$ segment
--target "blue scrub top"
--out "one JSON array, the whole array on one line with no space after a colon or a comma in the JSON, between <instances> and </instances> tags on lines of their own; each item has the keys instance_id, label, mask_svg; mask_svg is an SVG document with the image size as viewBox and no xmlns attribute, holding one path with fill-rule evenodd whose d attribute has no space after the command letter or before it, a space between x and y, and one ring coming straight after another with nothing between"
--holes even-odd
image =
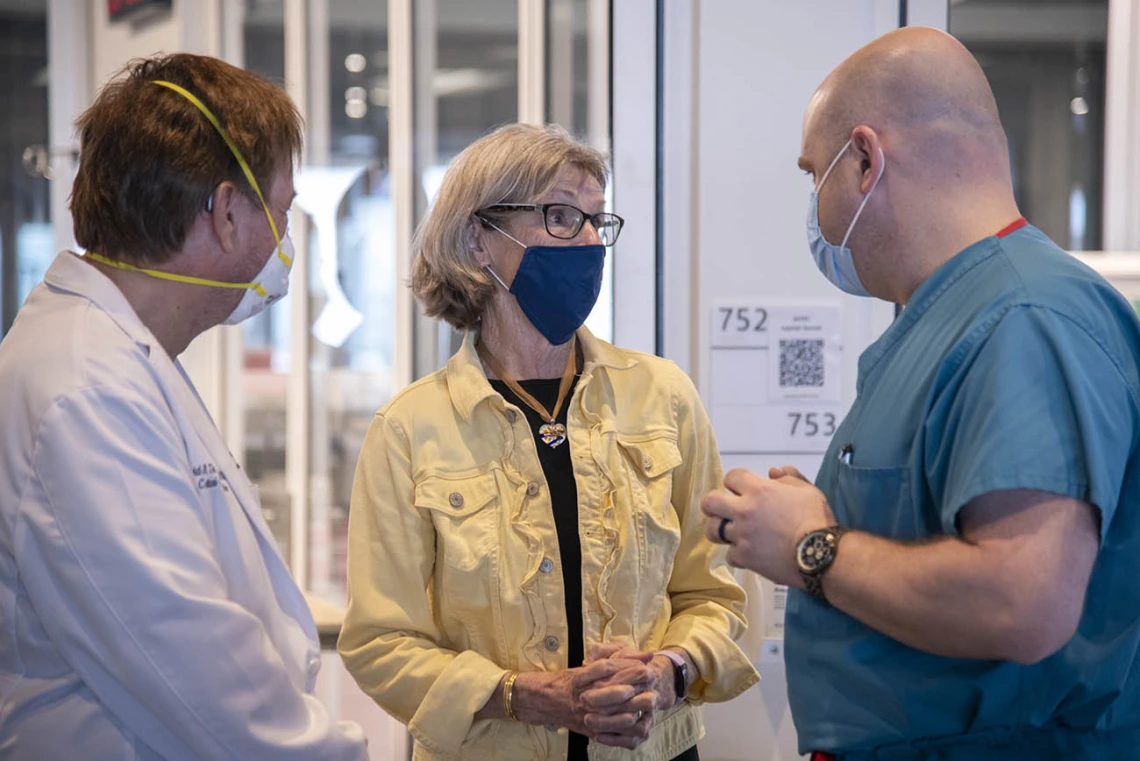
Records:
<instances>
[{"instance_id":1,"label":"blue scrub top","mask_svg":"<svg viewBox=\"0 0 1140 761\"><path fill-rule=\"evenodd\" d=\"M962 251L922 284L898 319L859 359L857 398L833 440L817 479L841 525L900 540L957 534L957 514L971 500L990 491L1023 488L1053 492L1089 502L1100 511L1101 542L1078 632L1059 652L1035 665L938 657L909 648L796 589L788 599L786 653L790 701L801 749L843 752L895 746L878 758L924 758L919 749L946 746L939 758L1023 758L1001 745L1031 735L1037 748L1025 758L1121 758L1104 739L1066 730L1114 730L1127 733L1140 724L1140 681L1135 664L1140 633L1140 323L1128 302L1095 273L1064 252L1034 227L1024 227L1004 237L991 236ZM1137 730L1128 741L1127 752L1139 755ZM849 464L837 456L844 445L854 447ZM926 741L955 736L949 743Z\"/></svg>"}]
</instances>

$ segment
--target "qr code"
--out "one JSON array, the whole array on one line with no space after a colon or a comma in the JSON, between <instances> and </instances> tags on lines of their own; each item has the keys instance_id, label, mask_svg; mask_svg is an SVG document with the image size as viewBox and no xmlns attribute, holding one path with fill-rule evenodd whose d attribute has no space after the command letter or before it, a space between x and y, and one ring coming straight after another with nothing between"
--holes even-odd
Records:
<instances>
[{"instance_id":1,"label":"qr code","mask_svg":"<svg viewBox=\"0 0 1140 761\"><path fill-rule=\"evenodd\" d=\"M824 341L820 339L781 340L779 342L779 386L784 387L802 387L809 386L822 387L824 383L824 360L823 353Z\"/></svg>"}]
</instances>

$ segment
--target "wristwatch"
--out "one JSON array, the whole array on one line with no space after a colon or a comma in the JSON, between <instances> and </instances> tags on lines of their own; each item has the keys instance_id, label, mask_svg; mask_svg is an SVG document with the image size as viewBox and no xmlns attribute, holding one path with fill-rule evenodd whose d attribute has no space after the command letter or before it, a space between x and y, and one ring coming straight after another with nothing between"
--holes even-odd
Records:
<instances>
[{"instance_id":1,"label":"wristwatch","mask_svg":"<svg viewBox=\"0 0 1140 761\"><path fill-rule=\"evenodd\" d=\"M661 650L656 653L667 657L674 665L674 688L676 699L674 706L680 703L687 698L688 690L688 667L684 658L679 654L673 651L667 650Z\"/></svg>"},{"instance_id":2,"label":"wristwatch","mask_svg":"<svg viewBox=\"0 0 1140 761\"><path fill-rule=\"evenodd\" d=\"M832 526L827 528L812 531L804 535L797 544L795 551L796 561L807 592L820 599L826 601L822 585L822 576L830 568L834 561L838 543L845 530L839 526Z\"/></svg>"}]
</instances>

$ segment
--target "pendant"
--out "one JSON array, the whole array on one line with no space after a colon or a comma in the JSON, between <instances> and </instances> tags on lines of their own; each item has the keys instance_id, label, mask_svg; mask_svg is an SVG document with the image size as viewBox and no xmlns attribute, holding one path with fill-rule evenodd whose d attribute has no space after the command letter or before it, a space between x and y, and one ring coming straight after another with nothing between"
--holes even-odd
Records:
<instances>
[{"instance_id":1,"label":"pendant","mask_svg":"<svg viewBox=\"0 0 1140 761\"><path fill-rule=\"evenodd\" d=\"M544 443L552 448L556 448L566 441L566 427L561 423L545 423L539 429L539 433L541 438Z\"/></svg>"}]
</instances>

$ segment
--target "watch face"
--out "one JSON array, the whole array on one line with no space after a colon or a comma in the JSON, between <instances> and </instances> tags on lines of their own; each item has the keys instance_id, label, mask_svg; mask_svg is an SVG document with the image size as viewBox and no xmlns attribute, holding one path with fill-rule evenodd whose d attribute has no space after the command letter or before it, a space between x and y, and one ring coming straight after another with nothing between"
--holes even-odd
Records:
<instances>
[{"instance_id":1,"label":"watch face","mask_svg":"<svg viewBox=\"0 0 1140 761\"><path fill-rule=\"evenodd\" d=\"M811 532L804 536L797 548L796 558L801 572L808 574L818 574L828 567L834 559L835 547L837 537L833 531L825 529Z\"/></svg>"}]
</instances>

